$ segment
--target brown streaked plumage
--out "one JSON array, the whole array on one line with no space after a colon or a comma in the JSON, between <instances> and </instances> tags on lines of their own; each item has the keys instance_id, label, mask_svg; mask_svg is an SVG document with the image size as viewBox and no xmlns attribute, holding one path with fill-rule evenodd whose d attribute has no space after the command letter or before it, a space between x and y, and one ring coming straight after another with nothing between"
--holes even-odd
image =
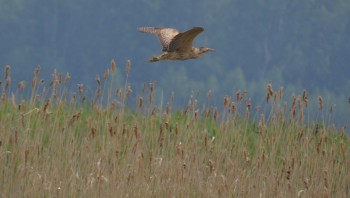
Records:
<instances>
[{"instance_id":1,"label":"brown streaked plumage","mask_svg":"<svg viewBox=\"0 0 350 198\"><path fill-rule=\"evenodd\" d=\"M181 33L177 30L172 28L148 27L142 27L138 29L141 32L153 34L157 35L160 42L163 48L162 50L163 52L162 54L153 58L148 61L153 62L164 60L182 60L193 59L197 58L201 56L205 53L214 50L206 47L195 48L192 44L193 41L197 35L205 30L201 27L195 27L187 31Z\"/></svg>"}]
</instances>

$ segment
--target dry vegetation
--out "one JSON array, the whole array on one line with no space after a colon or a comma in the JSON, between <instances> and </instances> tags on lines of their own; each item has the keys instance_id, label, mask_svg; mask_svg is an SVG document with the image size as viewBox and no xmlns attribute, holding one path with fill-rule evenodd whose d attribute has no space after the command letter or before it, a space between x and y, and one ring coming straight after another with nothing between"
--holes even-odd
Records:
<instances>
[{"instance_id":1,"label":"dry vegetation","mask_svg":"<svg viewBox=\"0 0 350 198\"><path fill-rule=\"evenodd\" d=\"M156 83L144 84L143 92L136 96L137 100L136 108L127 108L126 104L131 93L131 87L128 81L131 64L127 64L124 84L112 89L117 74L116 64L112 60L111 67L107 69L102 78L96 76L97 90L90 97L82 84L78 84L75 93L67 88L70 78L69 74L64 75L54 72L52 81L46 85L43 80L39 80L40 66L34 73L34 77L32 83L20 82L15 90L10 91L11 81L9 65L5 70L5 79L2 83L2 94L0 108L0 196L5 197L115 197L119 195L133 197L165 197L173 195L177 197L350 197L350 178L349 139L344 128L337 129L329 127L327 123L308 121L308 103L318 101L320 116L324 115L324 103L321 97L310 102L306 92L292 98L291 105L284 102L283 90L274 91L271 83L267 85L265 106L257 107L248 99L246 92L238 92L233 96L226 96L223 100L223 108L208 105L212 97L212 93L208 92L206 101L200 103L198 96L191 96L187 105L182 109L172 108L172 98L163 106L154 103ZM30 97L25 97L25 93L29 93Z\"/></svg>"}]
</instances>

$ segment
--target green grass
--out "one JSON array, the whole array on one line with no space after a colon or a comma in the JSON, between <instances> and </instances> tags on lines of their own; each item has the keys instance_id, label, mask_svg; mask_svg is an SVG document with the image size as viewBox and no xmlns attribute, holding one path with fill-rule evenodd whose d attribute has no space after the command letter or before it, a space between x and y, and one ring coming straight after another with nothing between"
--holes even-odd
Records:
<instances>
[{"instance_id":1,"label":"green grass","mask_svg":"<svg viewBox=\"0 0 350 198\"><path fill-rule=\"evenodd\" d=\"M57 96L51 95L49 104L45 106L47 100L34 97L42 87L26 87L35 91L29 101L19 102L9 97L7 89L3 88L3 99L0 105L0 196L5 197L144 197L165 197L173 195L177 197L336 197L350 197L350 182L349 139L344 129L337 129L325 123L314 122L298 116L299 112L308 110L304 103L295 106L297 115L293 117L290 113L291 105L285 110L279 107L284 104L283 97L265 104L270 113L264 113L264 119L252 109L248 121L244 98L229 98L230 103L225 103L225 108L215 116L215 108L197 108L193 102L182 109L160 110L159 105L145 101L135 110L123 105L129 98L125 95L128 83L126 79L125 85L120 85L122 94L113 95L112 82L109 86L103 86L101 95L95 97L109 97L105 105L99 102L81 101L83 94L75 99L62 97L64 94L58 91ZM53 84L60 90L66 90L66 85L58 80ZM232 111L232 104L242 111ZM152 97L153 91L144 92ZM322 126L315 131L316 123ZM110 73L112 80L116 73Z\"/></svg>"}]
</instances>

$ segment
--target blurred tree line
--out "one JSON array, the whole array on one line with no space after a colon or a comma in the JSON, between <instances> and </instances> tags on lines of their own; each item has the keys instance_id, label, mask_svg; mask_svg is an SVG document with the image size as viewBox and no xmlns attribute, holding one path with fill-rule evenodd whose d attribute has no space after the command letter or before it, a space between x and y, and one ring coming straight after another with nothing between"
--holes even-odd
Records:
<instances>
[{"instance_id":1,"label":"blurred tree line","mask_svg":"<svg viewBox=\"0 0 350 198\"><path fill-rule=\"evenodd\" d=\"M299 0L295 1L285 0L220 0L214 1L206 0L195 2L182 0L174 1L148 0L150 1L128 0L113 1L109 0L96 1L90 0L45 0L0 0L0 66L4 67L8 64L12 66L11 71L17 81L30 80L36 66L41 64L43 77L49 78L55 67L62 72L70 72L74 83L84 82L93 89L95 76L103 73L112 59L116 60L120 72L124 77L125 66L128 59L132 61L131 77L130 81L136 90L145 82L156 81L166 94L174 91L180 99L186 102L184 98L197 91L205 92L211 90L217 96L220 103L224 94L232 95L235 91L247 89L251 94L264 95L265 85L271 80L275 86L283 86L287 91L300 93L304 88L316 94L323 93L330 96L341 103L346 103L350 88L350 80L348 76L350 71L350 1L346 0ZM182 31L195 26L203 26L206 30L198 36L194 44L198 46L209 46L217 51L196 60L152 63L147 62L148 58L160 53L161 49L156 37L137 32L138 26L153 26L174 27Z\"/></svg>"}]
</instances>

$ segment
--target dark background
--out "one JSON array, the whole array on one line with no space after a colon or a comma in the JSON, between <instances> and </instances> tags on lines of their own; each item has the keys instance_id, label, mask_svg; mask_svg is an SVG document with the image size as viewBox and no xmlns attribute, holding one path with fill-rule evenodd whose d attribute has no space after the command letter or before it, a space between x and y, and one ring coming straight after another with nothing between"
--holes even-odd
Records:
<instances>
[{"instance_id":1,"label":"dark background","mask_svg":"<svg viewBox=\"0 0 350 198\"><path fill-rule=\"evenodd\" d=\"M124 78L126 60L131 59L131 72L129 81L133 88L133 92L135 99L144 82L157 81L157 86L165 97L174 92L179 103L187 103L189 96L199 92L204 98L208 90L212 91L215 103L221 105L224 95L232 95L239 90L247 90L250 96L256 99L257 103L263 103L267 83L272 81L275 90L282 86L290 99L292 94L299 95L305 88L309 93L310 101L317 106L317 96L322 95L327 105L335 105L335 110L339 112L343 119L348 113L349 106L347 102L350 88L350 1L346 0L249 0L207 0L199 1L123 0L119 1L105 0L100 1L86 0L0 0L0 65L3 69L6 65L10 65L13 84L25 79L30 84L36 66L40 65L42 69L41 78L50 79L54 68L63 73L69 72L72 77L72 89L76 89L76 83L83 83L92 89L96 86L95 78L97 74L103 75L112 59L116 60L120 79ZM152 26L173 27L183 31L196 26L202 26L206 30L193 42L197 46L206 46L217 50L196 60L149 63L148 59L161 53L160 45L154 35L141 34L136 30L141 26Z\"/></svg>"}]
</instances>

